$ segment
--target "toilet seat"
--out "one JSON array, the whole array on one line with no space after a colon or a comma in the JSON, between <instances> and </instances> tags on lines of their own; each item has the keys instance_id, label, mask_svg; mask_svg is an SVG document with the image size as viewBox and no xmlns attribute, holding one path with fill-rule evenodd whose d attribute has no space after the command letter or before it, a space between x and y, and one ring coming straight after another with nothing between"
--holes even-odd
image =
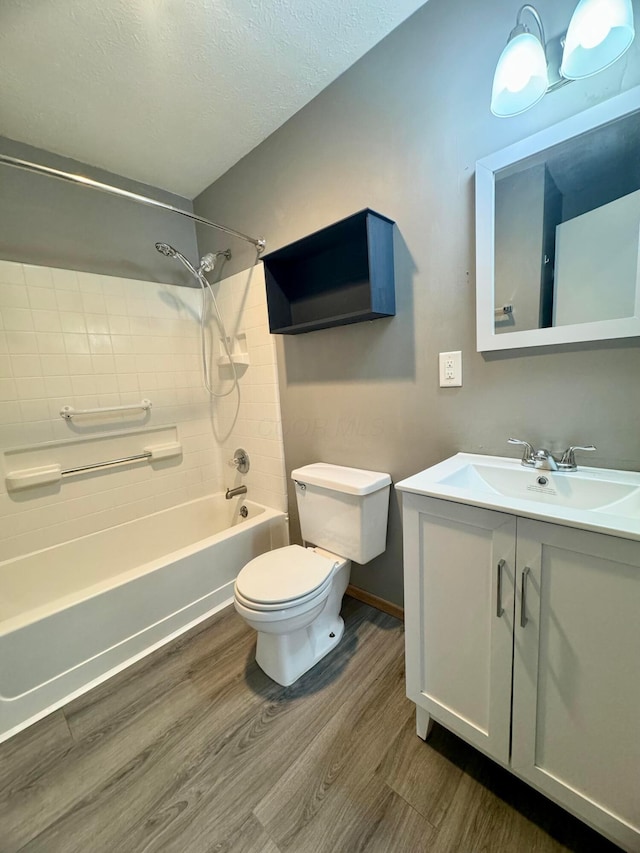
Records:
<instances>
[{"instance_id":1,"label":"toilet seat","mask_svg":"<svg viewBox=\"0 0 640 853\"><path fill-rule=\"evenodd\" d=\"M235 584L235 596L245 607L259 611L283 610L322 598L330 589L333 571L339 560L320 555L314 551L297 545L291 545L265 553L251 560L238 574Z\"/></svg>"}]
</instances>

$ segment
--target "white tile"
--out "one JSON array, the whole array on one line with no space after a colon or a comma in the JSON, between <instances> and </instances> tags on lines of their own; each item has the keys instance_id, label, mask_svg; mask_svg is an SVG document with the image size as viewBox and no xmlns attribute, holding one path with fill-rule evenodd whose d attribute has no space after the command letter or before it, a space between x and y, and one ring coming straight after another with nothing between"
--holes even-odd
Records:
<instances>
[{"instance_id":1,"label":"white tile","mask_svg":"<svg viewBox=\"0 0 640 853\"><path fill-rule=\"evenodd\" d=\"M109 334L109 325L107 316L104 314L91 314L87 313L85 316L87 331L93 334Z\"/></svg>"},{"instance_id":2,"label":"white tile","mask_svg":"<svg viewBox=\"0 0 640 853\"><path fill-rule=\"evenodd\" d=\"M91 354L103 355L112 353L112 347L110 335L106 334L89 334L89 346Z\"/></svg>"},{"instance_id":3,"label":"white tile","mask_svg":"<svg viewBox=\"0 0 640 853\"><path fill-rule=\"evenodd\" d=\"M68 354L78 355L89 354L90 352L88 336L86 334L64 333L64 343L65 349Z\"/></svg>"},{"instance_id":4,"label":"white tile","mask_svg":"<svg viewBox=\"0 0 640 853\"><path fill-rule=\"evenodd\" d=\"M51 288L43 287L37 287L30 284L27 289L30 307L34 309L57 310L58 308L55 291Z\"/></svg>"},{"instance_id":5,"label":"white tile","mask_svg":"<svg viewBox=\"0 0 640 853\"><path fill-rule=\"evenodd\" d=\"M18 361L19 372L32 372L40 361L44 374L55 370L55 375L8 377L0 393L7 398L0 406L0 421L8 427L0 436L10 446L34 442L73 437L68 423L58 416L63 404L86 408L113 403L137 402L146 395L153 399L152 425L177 424L186 451L180 470L163 473L131 472L131 476L92 478L82 483L65 483L64 498L53 496L53 502L43 504L40 513L29 500L30 515L14 528L27 531L30 525L45 525L46 535L13 535L9 551L30 551L41 542L60 541L149 513L153 509L220 490L224 459L241 443L248 446L254 460L254 490L266 506L285 501L276 375L269 360L270 339L258 322L266 317L259 293L251 291L250 333L247 337L252 358L251 370L240 379L244 391L241 415L236 419L233 399L215 401L216 427L211 424L212 401L202 386L197 317L201 295L178 287L52 269L50 277L56 291L47 295L25 290L32 297L38 335L22 316L9 313L10 330L0 337L8 354L26 357ZM244 278L228 294L225 319L231 327L244 328L246 316L235 316L242 305ZM131 428L131 421L115 415L108 429ZM230 434L228 445L221 451L216 436L222 426ZM58 315L63 336L54 328L41 328L54 323L46 314ZM87 423L91 429L105 429L104 421Z\"/></svg>"},{"instance_id":6,"label":"white tile","mask_svg":"<svg viewBox=\"0 0 640 853\"><path fill-rule=\"evenodd\" d=\"M18 402L14 400L0 402L0 423L6 424L11 423L18 423L21 419L20 406ZM2 516L2 512L0 510L0 517Z\"/></svg>"},{"instance_id":7,"label":"white tile","mask_svg":"<svg viewBox=\"0 0 640 853\"><path fill-rule=\"evenodd\" d=\"M61 331L61 325L60 316L57 311L37 310L32 310L33 326L36 331L52 332Z\"/></svg>"},{"instance_id":8,"label":"white tile","mask_svg":"<svg viewBox=\"0 0 640 853\"><path fill-rule=\"evenodd\" d=\"M13 374L16 378L21 377L33 377L42 375L42 367L40 357L36 355L11 355Z\"/></svg>"},{"instance_id":9,"label":"white tile","mask_svg":"<svg viewBox=\"0 0 640 853\"><path fill-rule=\"evenodd\" d=\"M101 277L97 274L82 271L78 271L77 274L79 289L83 294L102 294L102 282Z\"/></svg>"},{"instance_id":10,"label":"white tile","mask_svg":"<svg viewBox=\"0 0 640 853\"><path fill-rule=\"evenodd\" d=\"M44 380L40 377L22 377L14 380L18 399L33 399L44 398L46 395L46 390Z\"/></svg>"},{"instance_id":11,"label":"white tile","mask_svg":"<svg viewBox=\"0 0 640 853\"><path fill-rule=\"evenodd\" d=\"M139 335L146 336L150 334L152 330L147 317L145 316L136 316L134 315L130 317L130 333L133 335Z\"/></svg>"},{"instance_id":12,"label":"white tile","mask_svg":"<svg viewBox=\"0 0 640 853\"><path fill-rule=\"evenodd\" d=\"M23 268L22 264L10 261L0 260L0 282L12 284L23 284L25 280Z\"/></svg>"},{"instance_id":13,"label":"white tile","mask_svg":"<svg viewBox=\"0 0 640 853\"><path fill-rule=\"evenodd\" d=\"M147 304L146 299L139 297L128 295L126 296L127 306L127 312L129 316L133 318L146 317L147 313Z\"/></svg>"},{"instance_id":14,"label":"white tile","mask_svg":"<svg viewBox=\"0 0 640 853\"><path fill-rule=\"evenodd\" d=\"M96 374L113 373L115 372L115 363L112 355L92 355L91 357L94 371Z\"/></svg>"},{"instance_id":15,"label":"white tile","mask_svg":"<svg viewBox=\"0 0 640 853\"><path fill-rule=\"evenodd\" d=\"M62 331L66 333L82 333L86 332L86 324L84 315L80 312L66 312L60 312L60 322Z\"/></svg>"},{"instance_id":16,"label":"white tile","mask_svg":"<svg viewBox=\"0 0 640 853\"><path fill-rule=\"evenodd\" d=\"M49 419L49 412L48 401L45 399L40 399L38 400L24 400L20 402L20 409L23 421L43 421Z\"/></svg>"},{"instance_id":17,"label":"white tile","mask_svg":"<svg viewBox=\"0 0 640 853\"><path fill-rule=\"evenodd\" d=\"M64 290L56 290L55 291L56 302L58 310L62 312L72 312L81 313L83 309L82 297L80 293L76 291Z\"/></svg>"},{"instance_id":18,"label":"white tile","mask_svg":"<svg viewBox=\"0 0 640 853\"><path fill-rule=\"evenodd\" d=\"M67 360L70 374L78 374L80 375L89 374L93 371L91 356L87 355L68 355Z\"/></svg>"},{"instance_id":19,"label":"white tile","mask_svg":"<svg viewBox=\"0 0 640 853\"><path fill-rule=\"evenodd\" d=\"M10 379L13 377L12 362L12 358L7 355L0 355L0 378L6 379Z\"/></svg>"},{"instance_id":20,"label":"white tile","mask_svg":"<svg viewBox=\"0 0 640 853\"><path fill-rule=\"evenodd\" d=\"M53 288L53 276L50 268L41 266L24 265L24 270L25 280L28 285L33 287L48 288Z\"/></svg>"},{"instance_id":21,"label":"white tile","mask_svg":"<svg viewBox=\"0 0 640 853\"><path fill-rule=\"evenodd\" d=\"M64 336L58 332L47 333L43 332L39 332L37 335L37 341L38 351L42 354L63 354L65 351L65 345Z\"/></svg>"},{"instance_id":22,"label":"white tile","mask_svg":"<svg viewBox=\"0 0 640 853\"><path fill-rule=\"evenodd\" d=\"M136 360L134 356L116 354L114 357L114 363L116 372L121 375L124 374L137 374Z\"/></svg>"},{"instance_id":23,"label":"white tile","mask_svg":"<svg viewBox=\"0 0 640 853\"><path fill-rule=\"evenodd\" d=\"M119 374L117 378L118 391L122 392L139 392L139 387L137 374L133 373L127 373L123 375Z\"/></svg>"},{"instance_id":24,"label":"white tile","mask_svg":"<svg viewBox=\"0 0 640 853\"><path fill-rule=\"evenodd\" d=\"M130 336L126 334L112 334L111 337L112 346L114 353L121 354L131 354L135 352L134 339Z\"/></svg>"},{"instance_id":25,"label":"white tile","mask_svg":"<svg viewBox=\"0 0 640 853\"><path fill-rule=\"evenodd\" d=\"M48 355L46 358L42 359L42 376L66 376L69 372L66 355Z\"/></svg>"},{"instance_id":26,"label":"white tile","mask_svg":"<svg viewBox=\"0 0 640 853\"><path fill-rule=\"evenodd\" d=\"M126 316L127 310L127 304L125 296L105 293L105 305L107 314L114 316Z\"/></svg>"},{"instance_id":27,"label":"white tile","mask_svg":"<svg viewBox=\"0 0 640 853\"><path fill-rule=\"evenodd\" d=\"M22 422L18 424L6 424L0 425L0 445L6 449L16 447L48 440L51 435L50 425L49 422Z\"/></svg>"},{"instance_id":28,"label":"white tile","mask_svg":"<svg viewBox=\"0 0 640 853\"><path fill-rule=\"evenodd\" d=\"M5 333L8 351L13 354L36 354L38 350L37 338L34 332L8 331Z\"/></svg>"},{"instance_id":29,"label":"white tile","mask_svg":"<svg viewBox=\"0 0 640 853\"><path fill-rule=\"evenodd\" d=\"M70 377L71 381L73 394L77 396L87 396L96 393L96 378L92 373L87 375L73 375Z\"/></svg>"},{"instance_id":30,"label":"white tile","mask_svg":"<svg viewBox=\"0 0 640 853\"><path fill-rule=\"evenodd\" d=\"M108 317L109 332L113 335L119 335L128 336L130 333L130 322L127 316L116 315Z\"/></svg>"},{"instance_id":31,"label":"white tile","mask_svg":"<svg viewBox=\"0 0 640 853\"><path fill-rule=\"evenodd\" d=\"M106 314L106 308L103 295L100 293L92 293L82 292L82 299L83 309L85 313L100 314Z\"/></svg>"},{"instance_id":32,"label":"white tile","mask_svg":"<svg viewBox=\"0 0 640 853\"><path fill-rule=\"evenodd\" d=\"M53 283L55 288L64 291L78 291L79 288L76 270L68 270L52 268L51 270Z\"/></svg>"},{"instance_id":33,"label":"white tile","mask_svg":"<svg viewBox=\"0 0 640 853\"><path fill-rule=\"evenodd\" d=\"M6 331L29 331L34 329L32 313L29 309L23 308L2 308L0 312L3 322L3 326Z\"/></svg>"},{"instance_id":34,"label":"white tile","mask_svg":"<svg viewBox=\"0 0 640 853\"><path fill-rule=\"evenodd\" d=\"M26 288L22 285L7 284L0 282L0 308L29 308L29 300Z\"/></svg>"},{"instance_id":35,"label":"white tile","mask_svg":"<svg viewBox=\"0 0 640 853\"><path fill-rule=\"evenodd\" d=\"M47 397L51 398L59 398L71 395L72 391L71 379L67 376L48 376L44 379ZM56 408L60 408L62 405L66 405L65 401ZM57 410L54 416L57 417Z\"/></svg>"},{"instance_id":36,"label":"white tile","mask_svg":"<svg viewBox=\"0 0 640 853\"><path fill-rule=\"evenodd\" d=\"M117 395L119 389L116 376L112 374L95 375L93 378L95 390L99 395L110 394ZM116 400L112 401L114 405L120 405L119 397ZM101 402L101 405L108 405L105 403Z\"/></svg>"}]
</instances>

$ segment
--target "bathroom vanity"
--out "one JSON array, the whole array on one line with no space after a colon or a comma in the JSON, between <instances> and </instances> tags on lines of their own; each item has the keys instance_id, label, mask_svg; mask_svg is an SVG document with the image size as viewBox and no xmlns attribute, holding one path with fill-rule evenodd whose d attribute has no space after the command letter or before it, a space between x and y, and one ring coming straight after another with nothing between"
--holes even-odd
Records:
<instances>
[{"instance_id":1,"label":"bathroom vanity","mask_svg":"<svg viewBox=\"0 0 640 853\"><path fill-rule=\"evenodd\" d=\"M630 852L640 850L640 473L585 468L575 473L526 470L516 460L468 454L460 454L396 485L403 494L407 695L416 704L418 733L424 740L434 719Z\"/></svg>"}]
</instances>

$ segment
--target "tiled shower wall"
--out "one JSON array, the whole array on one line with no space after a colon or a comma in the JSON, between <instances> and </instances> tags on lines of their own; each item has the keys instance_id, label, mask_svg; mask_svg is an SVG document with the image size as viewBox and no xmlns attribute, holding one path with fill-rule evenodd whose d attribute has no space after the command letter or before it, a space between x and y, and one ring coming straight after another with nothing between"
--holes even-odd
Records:
<instances>
[{"instance_id":1,"label":"tiled shower wall","mask_svg":"<svg viewBox=\"0 0 640 853\"><path fill-rule=\"evenodd\" d=\"M233 394L218 400L216 424L225 462L230 460L238 446L248 451L251 461L251 469L245 477L235 476L234 483L247 482L251 496L260 503L286 511L287 499L280 406L276 362L275 340L269 332L263 265L259 263L253 267L222 280L217 291L218 303L225 325L235 351L246 350L246 359L241 352L236 368L240 386L240 396ZM232 372L225 366L218 375L227 379L228 388ZM218 356L224 352L217 338ZM243 360L249 360L249 365L242 365Z\"/></svg>"},{"instance_id":2,"label":"tiled shower wall","mask_svg":"<svg viewBox=\"0 0 640 853\"><path fill-rule=\"evenodd\" d=\"M39 445L176 425L184 456L178 464L156 469L146 463L64 480L57 489L35 487L8 495L3 478L0 487L0 561L101 529L246 481L250 499L285 509L281 430L274 361L264 348L274 350L266 329L263 286L247 286L239 324L237 313L232 325L241 331L256 361L240 375L240 404L236 392L223 399L211 401L202 384L199 329L200 291L190 288L0 261L0 451ZM67 421L59 416L63 405L86 408L134 403L149 397L154 405L150 414L104 415ZM225 464L240 440L252 455L252 470L243 478ZM215 387L228 388L229 369L214 364L211 371ZM74 445L64 448L68 458Z\"/></svg>"}]
</instances>

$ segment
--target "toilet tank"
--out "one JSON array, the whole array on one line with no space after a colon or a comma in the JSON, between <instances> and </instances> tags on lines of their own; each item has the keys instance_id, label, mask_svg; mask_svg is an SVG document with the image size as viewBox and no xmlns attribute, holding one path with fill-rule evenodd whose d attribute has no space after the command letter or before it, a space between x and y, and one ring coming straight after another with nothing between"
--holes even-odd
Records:
<instances>
[{"instance_id":1,"label":"toilet tank","mask_svg":"<svg viewBox=\"0 0 640 853\"><path fill-rule=\"evenodd\" d=\"M304 541L361 564L367 563L386 549L386 542L390 481L389 474L323 463L315 463L293 470L291 476L294 481L302 535Z\"/></svg>"}]
</instances>

